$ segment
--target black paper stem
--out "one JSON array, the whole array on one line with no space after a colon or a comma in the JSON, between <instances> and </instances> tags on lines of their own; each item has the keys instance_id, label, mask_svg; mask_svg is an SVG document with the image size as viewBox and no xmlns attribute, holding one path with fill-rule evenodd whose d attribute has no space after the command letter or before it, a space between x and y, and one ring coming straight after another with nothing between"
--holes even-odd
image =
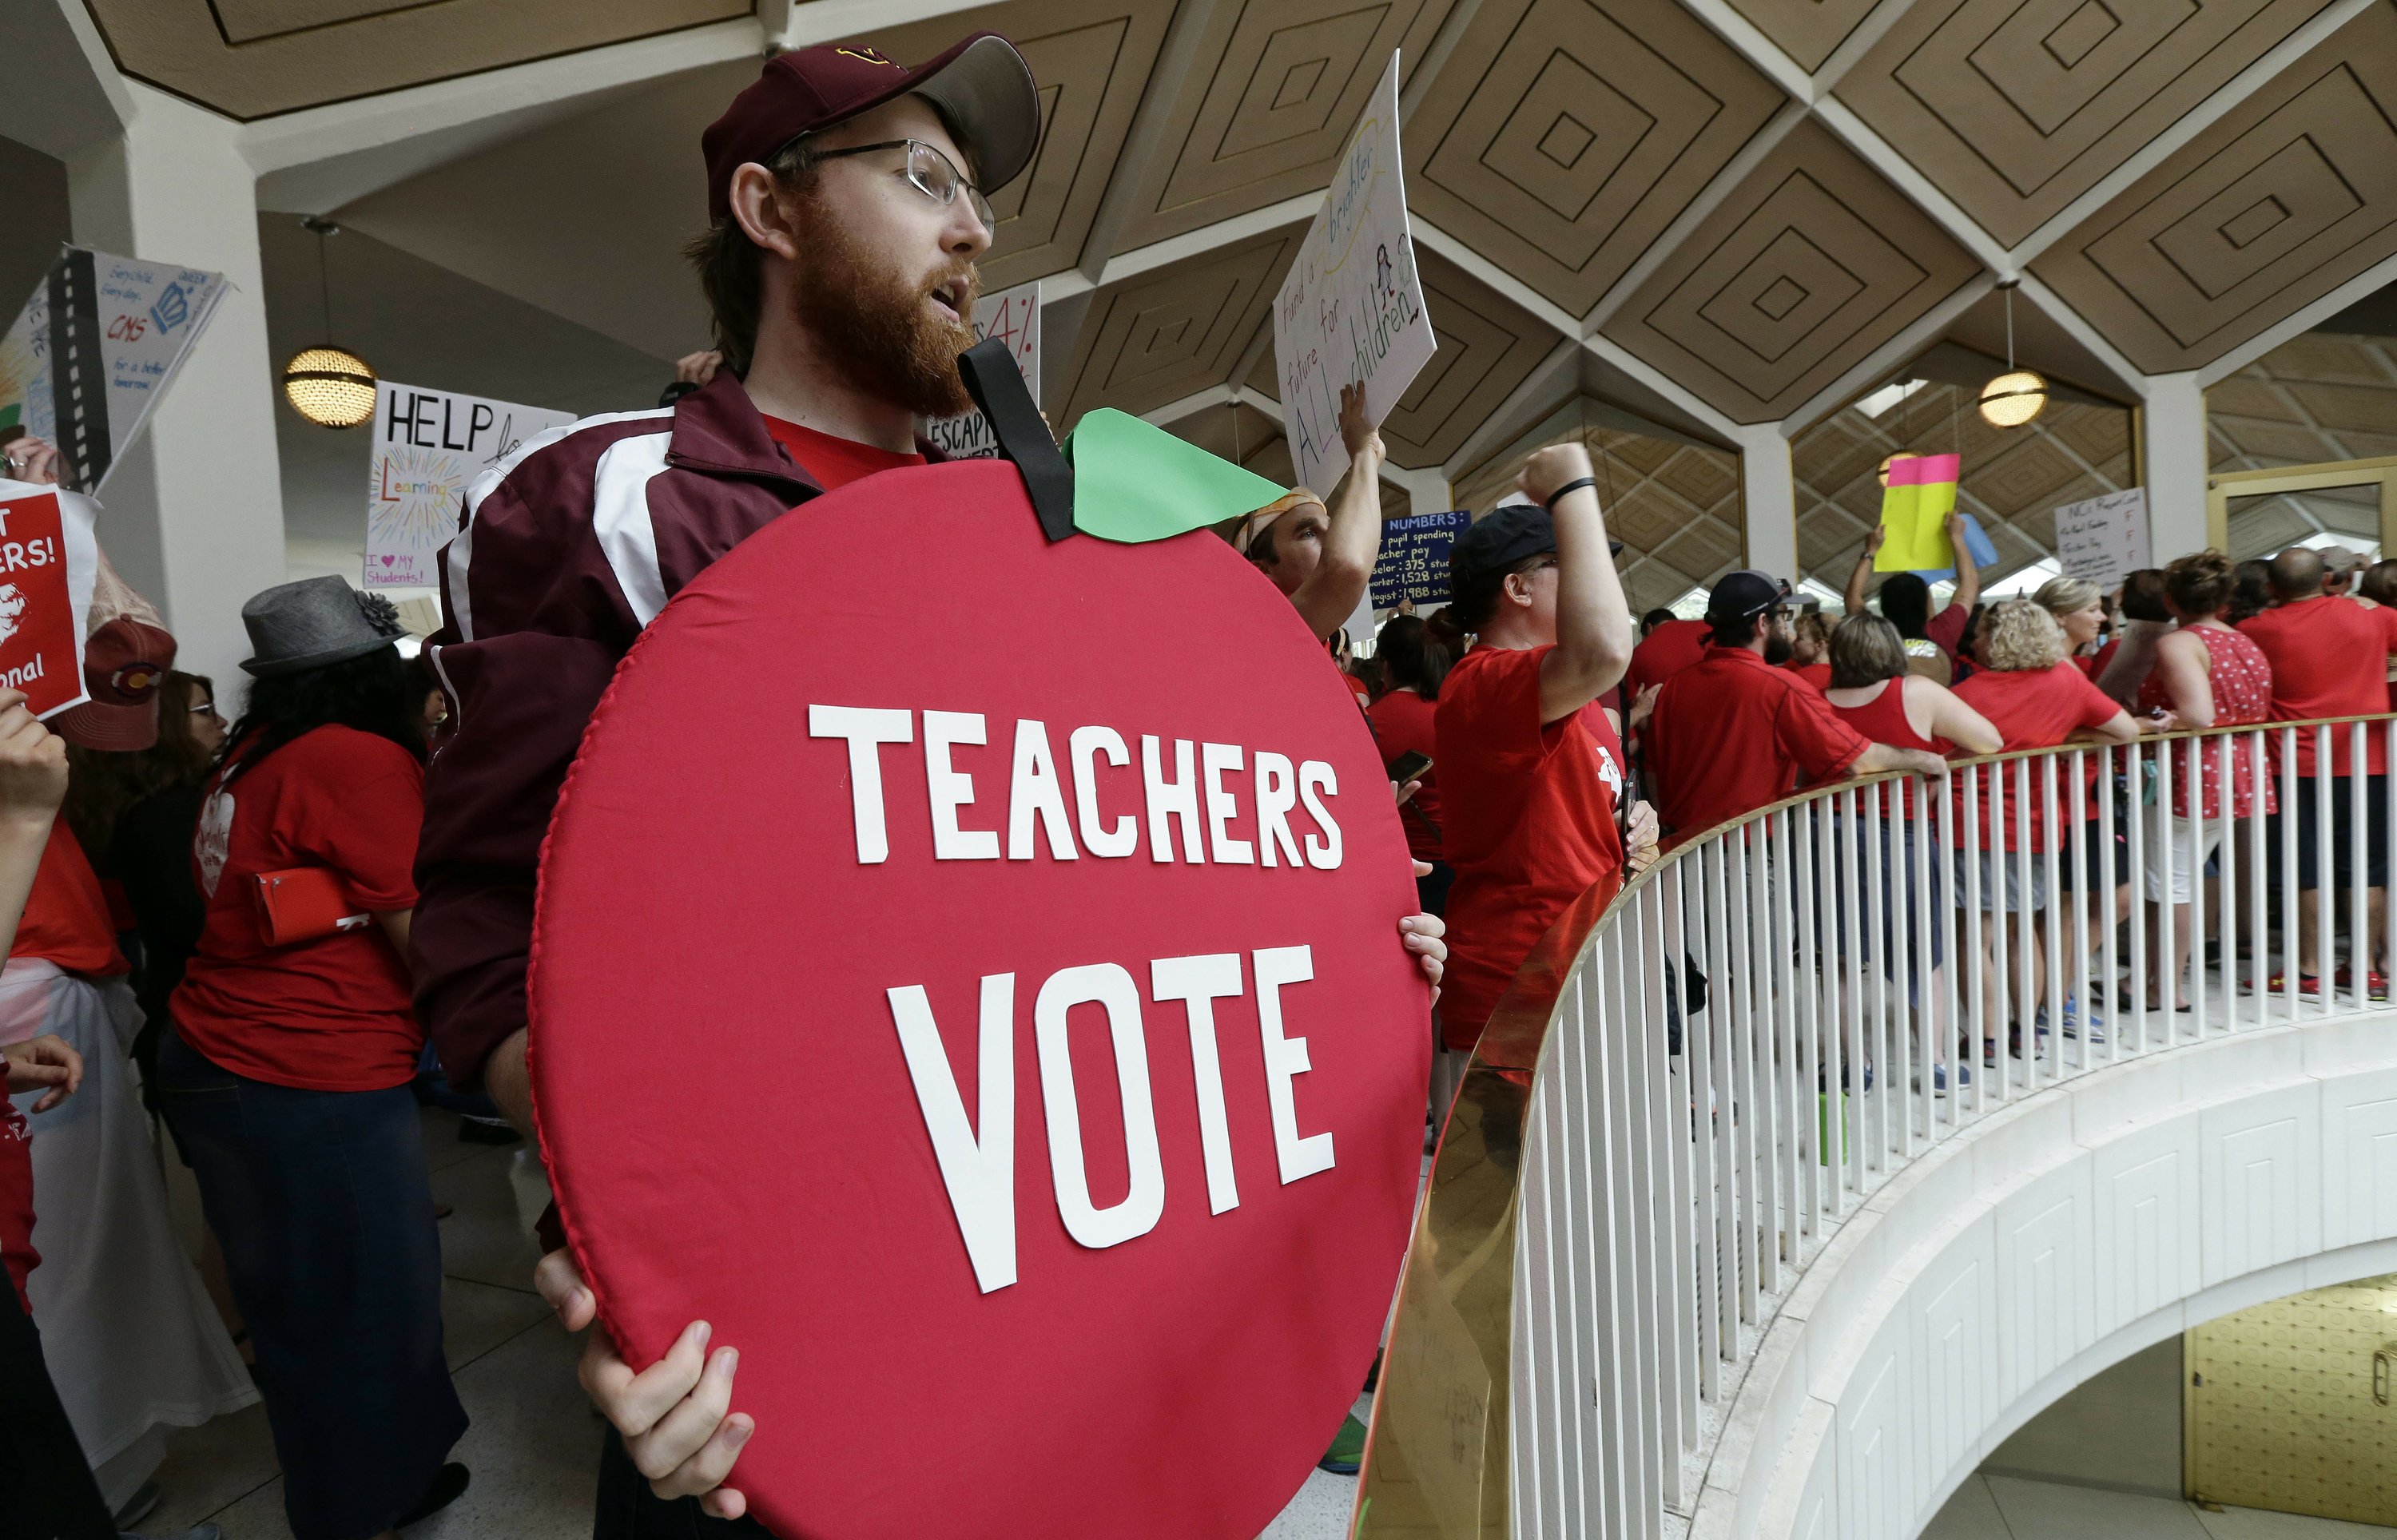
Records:
<instances>
[{"instance_id":1,"label":"black paper stem","mask_svg":"<svg viewBox=\"0 0 2397 1540\"><path fill-rule=\"evenodd\" d=\"M1075 534L1073 472L1032 399L1021 371L1004 339L985 339L958 356L958 368L967 390L992 428L1001 455L1017 466L1047 539L1055 543Z\"/></svg>"}]
</instances>

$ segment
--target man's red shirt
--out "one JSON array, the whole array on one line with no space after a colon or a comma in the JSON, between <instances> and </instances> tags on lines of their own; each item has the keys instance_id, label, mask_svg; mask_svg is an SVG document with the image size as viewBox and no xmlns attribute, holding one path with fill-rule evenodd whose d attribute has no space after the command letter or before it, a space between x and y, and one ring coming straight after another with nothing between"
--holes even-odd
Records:
<instances>
[{"instance_id":1,"label":"man's red shirt","mask_svg":"<svg viewBox=\"0 0 2397 1540\"><path fill-rule=\"evenodd\" d=\"M1640 690L1667 680L1701 661L1708 649L1711 629L1705 620L1675 619L1662 623L1635 647L1621 685L1624 701L1634 700Z\"/></svg>"},{"instance_id":2,"label":"man's red shirt","mask_svg":"<svg viewBox=\"0 0 2397 1540\"><path fill-rule=\"evenodd\" d=\"M1661 692L1643 737L1651 796L1667 830L1667 846L1791 794L1801 772L1811 783L1840 777L1871 745L1838 716L1824 697L1796 673L1773 666L1748 647L1709 646L1700 663L1673 676Z\"/></svg>"},{"instance_id":3,"label":"man's red shirt","mask_svg":"<svg viewBox=\"0 0 2397 1540\"><path fill-rule=\"evenodd\" d=\"M1531 949L1567 907L1594 885L1619 882L1625 858L1615 808L1624 785L1624 756L1617 734L1595 702L1554 722L1541 722L1539 668L1550 646L1517 650L1476 645L1446 676L1434 714L1443 811L1443 853L1457 873L1445 910L1450 949L1440 1004L1443 1039L1449 1048L1470 1049Z\"/></svg>"},{"instance_id":4,"label":"man's red shirt","mask_svg":"<svg viewBox=\"0 0 2397 1540\"><path fill-rule=\"evenodd\" d=\"M2397 650L2397 608L2364 606L2343 598L2319 595L2270 608L2239 624L2238 629L2257 644L2271 666L2271 720L2283 721L2382 713L2390 708L2386 662ZM2384 732L2366 732L2366 774L2378 776L2386 770ZM2349 775L2351 760L2347 729L2332 729L2333 775ZM2313 773L2316 733L2303 730L2297 734L2297 765L2300 776Z\"/></svg>"}]
</instances>

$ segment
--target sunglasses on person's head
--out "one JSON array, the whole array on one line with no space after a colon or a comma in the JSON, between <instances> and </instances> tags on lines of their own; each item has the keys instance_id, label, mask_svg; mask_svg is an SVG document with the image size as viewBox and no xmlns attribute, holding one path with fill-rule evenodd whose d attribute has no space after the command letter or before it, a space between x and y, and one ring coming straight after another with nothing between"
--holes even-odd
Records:
<instances>
[{"instance_id":1,"label":"sunglasses on person's head","mask_svg":"<svg viewBox=\"0 0 2397 1540\"><path fill-rule=\"evenodd\" d=\"M822 161L901 149L906 153L905 178L917 190L944 207L953 204L961 190L970 197L971 206L986 230L995 232L997 221L992 206L983 191L970 180L938 147L912 138L841 149L819 153L815 158Z\"/></svg>"}]
</instances>

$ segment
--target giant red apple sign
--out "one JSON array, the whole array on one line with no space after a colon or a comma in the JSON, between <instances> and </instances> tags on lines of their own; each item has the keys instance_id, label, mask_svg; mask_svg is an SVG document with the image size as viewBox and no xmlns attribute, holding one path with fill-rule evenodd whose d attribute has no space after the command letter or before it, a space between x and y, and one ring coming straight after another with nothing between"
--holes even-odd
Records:
<instances>
[{"instance_id":1,"label":"giant red apple sign","mask_svg":"<svg viewBox=\"0 0 2397 1540\"><path fill-rule=\"evenodd\" d=\"M722 558L665 607L625 661L582 748L546 847L530 985L532 1067L542 1135L575 1254L627 1359L648 1364L694 1319L742 1353L733 1406L757 1419L736 1479L767 1526L786 1538L1133 1536L1249 1540L1289 1501L1361 1388L1401 1262L1417 1181L1428 1054L1427 989L1397 926L1417 906L1390 786L1350 693L1286 601L1218 538L1202 531L1141 546L1043 538L1013 467L986 460L883 473L799 507Z\"/></svg>"}]
</instances>

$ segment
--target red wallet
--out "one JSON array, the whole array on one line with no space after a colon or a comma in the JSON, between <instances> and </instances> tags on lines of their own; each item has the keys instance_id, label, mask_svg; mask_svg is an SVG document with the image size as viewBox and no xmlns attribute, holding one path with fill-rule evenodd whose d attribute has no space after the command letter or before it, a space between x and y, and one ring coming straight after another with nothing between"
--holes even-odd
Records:
<instances>
[{"instance_id":1,"label":"red wallet","mask_svg":"<svg viewBox=\"0 0 2397 1540\"><path fill-rule=\"evenodd\" d=\"M358 910L337 874L328 868L299 868L255 874L255 893L261 931L270 946L282 947L365 927L371 922L368 914Z\"/></svg>"}]
</instances>

